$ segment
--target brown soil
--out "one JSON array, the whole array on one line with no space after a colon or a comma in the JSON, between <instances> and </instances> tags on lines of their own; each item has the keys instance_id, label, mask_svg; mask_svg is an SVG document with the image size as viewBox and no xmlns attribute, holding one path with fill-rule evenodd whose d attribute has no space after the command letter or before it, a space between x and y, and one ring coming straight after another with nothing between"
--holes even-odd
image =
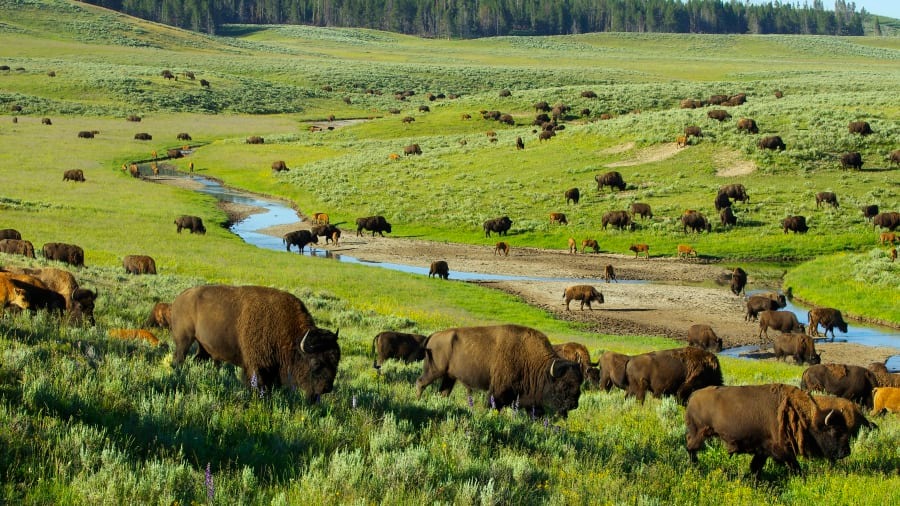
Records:
<instances>
[{"instance_id":1,"label":"brown soil","mask_svg":"<svg viewBox=\"0 0 900 506\"><path fill-rule=\"evenodd\" d=\"M617 335L658 335L685 340L688 327L697 323L709 324L723 340L726 348L760 344L758 323L744 321L744 302L742 297L734 296L728 287L730 272L729 265L701 260L654 257L648 260L627 255L582 253L570 254L566 251L531 248L511 248L508 256L495 256L493 247L374 236L356 237L355 230L344 230L339 245L316 245L340 253L373 262L390 262L427 268L433 260L445 260L449 263L451 280L455 271L549 278L582 279L598 287L605 297L605 304L594 306L594 310L580 310L578 301L572 301L571 311L567 311L561 295L566 287L580 282L572 281L503 281L477 282L481 285L513 294L529 304L543 309L562 319L585 322L598 333ZM825 361L866 366L873 362L884 362L888 357L900 353L897 348L880 348L848 343L833 343L821 341L815 345ZM259 232L279 237L289 231L310 227L310 221L304 220L293 224L265 229ZM253 212L251 207L222 204L233 222ZM773 360L769 338L761 349L748 352L755 358ZM600 281L606 264L614 266L619 282L607 283Z\"/></svg>"}]
</instances>

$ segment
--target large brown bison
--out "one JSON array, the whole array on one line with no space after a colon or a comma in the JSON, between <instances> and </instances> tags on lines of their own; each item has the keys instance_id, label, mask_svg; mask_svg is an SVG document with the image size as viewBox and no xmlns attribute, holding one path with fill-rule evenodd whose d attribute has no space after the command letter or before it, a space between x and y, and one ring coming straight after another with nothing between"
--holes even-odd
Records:
<instances>
[{"instance_id":1,"label":"large brown bison","mask_svg":"<svg viewBox=\"0 0 900 506\"><path fill-rule=\"evenodd\" d=\"M491 405L497 409L516 404L527 411L542 414L546 408L565 416L578 405L583 377L579 364L557 357L546 335L534 329L517 325L500 325L496 326L451 328L431 334L425 341L426 355L422 374L416 381L417 397L421 397L423 390L436 380L441 379L440 391L443 396L449 395L457 380L470 389L487 390Z\"/></svg>"},{"instance_id":2,"label":"large brown bison","mask_svg":"<svg viewBox=\"0 0 900 506\"><path fill-rule=\"evenodd\" d=\"M626 189L626 185L620 173L616 171L611 171L604 174L599 174L594 177L597 183L597 191L601 191L603 186L608 186L611 188L618 188L619 191L623 191Z\"/></svg>"},{"instance_id":3,"label":"large brown bison","mask_svg":"<svg viewBox=\"0 0 900 506\"><path fill-rule=\"evenodd\" d=\"M383 232L392 233L392 228L390 223L381 215L372 216L357 218L356 222L357 226L357 237L362 236L362 230L372 231L372 237L374 237L376 232L382 237L384 237Z\"/></svg>"},{"instance_id":4,"label":"large brown bison","mask_svg":"<svg viewBox=\"0 0 900 506\"><path fill-rule=\"evenodd\" d=\"M338 333L317 327L303 302L292 294L269 287L247 286L205 285L187 289L176 297L171 307L172 338L175 344L173 365L180 365L195 340L198 344L197 358L228 362L243 368L244 378L247 383L259 388L282 385L290 389L299 388L305 392L307 401L314 402L319 395L332 391L340 357Z\"/></svg>"},{"instance_id":5,"label":"large brown bison","mask_svg":"<svg viewBox=\"0 0 900 506\"><path fill-rule=\"evenodd\" d=\"M769 328L785 333L796 332L801 333L805 332L805 328L798 320L795 314L789 311L766 310L759 312L759 324L760 330L758 336L761 340L764 334L767 340L769 337L767 332Z\"/></svg>"},{"instance_id":6,"label":"large brown bison","mask_svg":"<svg viewBox=\"0 0 900 506\"><path fill-rule=\"evenodd\" d=\"M134 135L134 139L137 140L148 140L146 141L152 140L152 135L148 133L144 132L139 132Z\"/></svg>"},{"instance_id":7,"label":"large brown bison","mask_svg":"<svg viewBox=\"0 0 900 506\"><path fill-rule=\"evenodd\" d=\"M78 138L83 138L90 139L94 138L94 133L91 131L80 131L76 134Z\"/></svg>"},{"instance_id":8,"label":"large brown bison","mask_svg":"<svg viewBox=\"0 0 900 506\"><path fill-rule=\"evenodd\" d=\"M487 220L483 223L483 227L486 237L490 237L491 232L495 232L499 235L506 235L511 226L512 222L508 216L504 216Z\"/></svg>"},{"instance_id":9,"label":"large brown bison","mask_svg":"<svg viewBox=\"0 0 900 506\"><path fill-rule=\"evenodd\" d=\"M699 126L691 125L684 128L683 132L686 137L695 137L699 138L703 136L702 134L702 130Z\"/></svg>"},{"instance_id":10,"label":"large brown bison","mask_svg":"<svg viewBox=\"0 0 900 506\"><path fill-rule=\"evenodd\" d=\"M596 302L600 304L604 303L604 298L602 293L591 285L575 285L565 288L563 298L565 301L567 311L570 311L569 305L572 299L580 301L580 309L583 310L585 303L591 311L592 309L591 302Z\"/></svg>"},{"instance_id":11,"label":"large brown bison","mask_svg":"<svg viewBox=\"0 0 900 506\"><path fill-rule=\"evenodd\" d=\"M850 169L861 170L863 164L862 155L858 152L849 152L841 155L840 160L842 170L843 169L852 168Z\"/></svg>"},{"instance_id":12,"label":"large brown bison","mask_svg":"<svg viewBox=\"0 0 900 506\"><path fill-rule=\"evenodd\" d=\"M822 361L820 355L816 352L814 343L811 337L805 334L792 332L788 333L783 333L775 337L773 346L774 356L779 360L787 356L792 356L797 364L805 362L809 364L818 364Z\"/></svg>"},{"instance_id":13,"label":"large brown bison","mask_svg":"<svg viewBox=\"0 0 900 506\"><path fill-rule=\"evenodd\" d=\"M780 150L782 151L786 149L786 146L780 136L768 136L760 139L757 144L760 149L776 150Z\"/></svg>"},{"instance_id":14,"label":"large brown bison","mask_svg":"<svg viewBox=\"0 0 900 506\"><path fill-rule=\"evenodd\" d=\"M740 118L737 123L737 130L741 132L745 132L753 134L758 134L759 132L758 127L754 119L748 118Z\"/></svg>"},{"instance_id":15,"label":"large brown bison","mask_svg":"<svg viewBox=\"0 0 900 506\"><path fill-rule=\"evenodd\" d=\"M304 248L311 243L318 244L318 239L316 235L309 230L299 230L295 231L289 232L283 236L283 242L286 246L286 251L290 251L291 246L296 245L298 248L298 253L302 254Z\"/></svg>"},{"instance_id":16,"label":"large brown bison","mask_svg":"<svg viewBox=\"0 0 900 506\"><path fill-rule=\"evenodd\" d=\"M815 196L816 200L816 205L818 209L822 203L831 205L833 207L839 207L839 204L837 200L836 194L832 192L817 192Z\"/></svg>"},{"instance_id":17,"label":"large brown bison","mask_svg":"<svg viewBox=\"0 0 900 506\"><path fill-rule=\"evenodd\" d=\"M333 240L337 245L337 240L341 235L340 229L334 225L330 224L315 225L311 228L311 232L318 237L325 237L326 244Z\"/></svg>"},{"instance_id":18,"label":"large brown bison","mask_svg":"<svg viewBox=\"0 0 900 506\"><path fill-rule=\"evenodd\" d=\"M64 171L63 181L68 181L85 182L84 174L82 169L69 169Z\"/></svg>"},{"instance_id":19,"label":"large brown bison","mask_svg":"<svg viewBox=\"0 0 900 506\"><path fill-rule=\"evenodd\" d=\"M719 192L716 197L714 201L715 210L719 211L731 207L732 203L728 196L724 192Z\"/></svg>"},{"instance_id":20,"label":"large brown bison","mask_svg":"<svg viewBox=\"0 0 900 506\"><path fill-rule=\"evenodd\" d=\"M580 365L584 379L588 386L595 387L599 385L600 379L600 371L598 367L598 362L591 362L589 350L584 345L576 342L569 342L567 343L557 344L552 346L554 351L560 357L576 363Z\"/></svg>"},{"instance_id":21,"label":"large brown bison","mask_svg":"<svg viewBox=\"0 0 900 506\"><path fill-rule=\"evenodd\" d=\"M730 288L734 295L739 295L743 292L745 292L745 287L747 283L747 274L741 267L736 267L733 271L731 277L730 284Z\"/></svg>"},{"instance_id":22,"label":"large brown bison","mask_svg":"<svg viewBox=\"0 0 900 506\"><path fill-rule=\"evenodd\" d=\"M718 109L710 110L707 114L708 118L719 121L724 121L732 118L731 114L724 110Z\"/></svg>"},{"instance_id":23,"label":"large brown bison","mask_svg":"<svg viewBox=\"0 0 900 506\"><path fill-rule=\"evenodd\" d=\"M690 345L715 353L722 351L723 340L717 336L711 326L704 324L695 324L688 329L687 340Z\"/></svg>"},{"instance_id":24,"label":"large brown bison","mask_svg":"<svg viewBox=\"0 0 900 506\"><path fill-rule=\"evenodd\" d=\"M664 350L633 356L626 365L626 396L635 396L642 404L648 391L658 398L664 395L675 395L683 405L693 391L709 386L723 385L722 373L717 357L710 352L693 347Z\"/></svg>"},{"instance_id":25,"label":"large brown bison","mask_svg":"<svg viewBox=\"0 0 900 506\"><path fill-rule=\"evenodd\" d=\"M854 134L858 134L864 136L874 133L869 123L865 121L855 121L848 124L848 129L849 133Z\"/></svg>"},{"instance_id":26,"label":"large brown bison","mask_svg":"<svg viewBox=\"0 0 900 506\"><path fill-rule=\"evenodd\" d=\"M580 192L578 188L571 188L565 191L566 204L568 204L571 200L573 204L578 204L580 199Z\"/></svg>"},{"instance_id":27,"label":"large brown bison","mask_svg":"<svg viewBox=\"0 0 900 506\"><path fill-rule=\"evenodd\" d=\"M45 258L49 260L61 261L74 266L84 266L84 252L82 248L73 244L50 242L52 243L45 243L42 247L42 253Z\"/></svg>"},{"instance_id":28,"label":"large brown bison","mask_svg":"<svg viewBox=\"0 0 900 506\"><path fill-rule=\"evenodd\" d=\"M702 213L696 212L682 214L681 218L684 233L688 233L688 227L693 232L699 233L704 231L711 233L712 228L710 223Z\"/></svg>"},{"instance_id":29,"label":"large brown bison","mask_svg":"<svg viewBox=\"0 0 900 506\"><path fill-rule=\"evenodd\" d=\"M174 222L177 227L177 232L180 233L182 229L187 229L193 234L195 233L203 235L207 232L201 218L196 216L181 215Z\"/></svg>"},{"instance_id":30,"label":"large brown bison","mask_svg":"<svg viewBox=\"0 0 900 506\"><path fill-rule=\"evenodd\" d=\"M633 219L640 215L642 220L648 217L652 220L653 216L651 206L645 203L641 203L635 202L630 205L630 209L631 213Z\"/></svg>"},{"instance_id":31,"label":"large brown bison","mask_svg":"<svg viewBox=\"0 0 900 506\"><path fill-rule=\"evenodd\" d=\"M278 172L287 171L289 170L287 166L285 161L281 160L277 160L277 161L272 162L271 168L273 172Z\"/></svg>"},{"instance_id":32,"label":"large brown bison","mask_svg":"<svg viewBox=\"0 0 900 506\"><path fill-rule=\"evenodd\" d=\"M123 266L127 274L157 274L155 261L152 257L144 255L128 255L123 258Z\"/></svg>"},{"instance_id":33,"label":"large brown bison","mask_svg":"<svg viewBox=\"0 0 900 506\"><path fill-rule=\"evenodd\" d=\"M636 226L628 212L624 210L618 210L614 211L611 211L604 213L601 220L602 227L605 231L607 225L611 225L621 230L628 229L634 231Z\"/></svg>"},{"instance_id":34,"label":"large brown bison","mask_svg":"<svg viewBox=\"0 0 900 506\"><path fill-rule=\"evenodd\" d=\"M861 210L865 220L870 221L879 214L879 205L864 205L860 207L860 211Z\"/></svg>"},{"instance_id":35,"label":"large brown bison","mask_svg":"<svg viewBox=\"0 0 900 506\"><path fill-rule=\"evenodd\" d=\"M877 226L893 231L900 226L900 212L880 212L873 219L873 228Z\"/></svg>"},{"instance_id":36,"label":"large brown bison","mask_svg":"<svg viewBox=\"0 0 900 506\"><path fill-rule=\"evenodd\" d=\"M34 249L33 245L30 241L18 239L0 239L0 252L10 254L21 255L30 258L35 258Z\"/></svg>"},{"instance_id":37,"label":"large brown bison","mask_svg":"<svg viewBox=\"0 0 900 506\"><path fill-rule=\"evenodd\" d=\"M841 312L833 308L821 307L812 309L808 311L809 335L814 337L819 335L817 326L821 325L824 329L824 336L827 337L828 332L831 331L833 341L835 337L834 332L835 327L843 333L847 333L848 329L847 323L843 320Z\"/></svg>"},{"instance_id":38,"label":"large brown bison","mask_svg":"<svg viewBox=\"0 0 900 506\"><path fill-rule=\"evenodd\" d=\"M389 331L378 333L373 339L372 345L373 363L373 368L380 369L384 362L388 359L397 359L408 363L423 360L425 356L425 350L422 345L427 336L418 334Z\"/></svg>"},{"instance_id":39,"label":"large brown bison","mask_svg":"<svg viewBox=\"0 0 900 506\"><path fill-rule=\"evenodd\" d=\"M602 353L599 361L600 365L600 387L607 392L614 386L615 386L625 391L626 385L626 368L628 361L632 358L631 356L609 351Z\"/></svg>"},{"instance_id":40,"label":"large brown bison","mask_svg":"<svg viewBox=\"0 0 900 506\"><path fill-rule=\"evenodd\" d=\"M783 295L778 298L774 298L766 295L752 295L747 300L746 305L747 309L745 317L745 321L757 320L759 312L770 310L772 311L786 307L786 301Z\"/></svg>"},{"instance_id":41,"label":"large brown bison","mask_svg":"<svg viewBox=\"0 0 900 506\"><path fill-rule=\"evenodd\" d=\"M171 328L171 303L157 302L153 307L144 325L146 327Z\"/></svg>"},{"instance_id":42,"label":"large brown bison","mask_svg":"<svg viewBox=\"0 0 900 506\"><path fill-rule=\"evenodd\" d=\"M718 193L727 195L731 199L735 201L749 202L750 200L749 196L743 184L729 184L721 187Z\"/></svg>"},{"instance_id":43,"label":"large brown bison","mask_svg":"<svg viewBox=\"0 0 900 506\"><path fill-rule=\"evenodd\" d=\"M430 278L436 276L446 281L449 277L449 268L447 262L442 260L431 262L428 277Z\"/></svg>"},{"instance_id":44,"label":"large brown bison","mask_svg":"<svg viewBox=\"0 0 900 506\"><path fill-rule=\"evenodd\" d=\"M720 211L720 221L723 227L735 226L737 222L737 218L730 206L725 208Z\"/></svg>"},{"instance_id":45,"label":"large brown bison","mask_svg":"<svg viewBox=\"0 0 900 506\"><path fill-rule=\"evenodd\" d=\"M872 372L876 379L878 386L887 387L900 387L900 373L890 373L884 362L873 362L866 368Z\"/></svg>"},{"instance_id":46,"label":"large brown bison","mask_svg":"<svg viewBox=\"0 0 900 506\"><path fill-rule=\"evenodd\" d=\"M789 216L782 220L783 231L785 234L789 231L796 233L806 233L809 229L804 216L795 215L793 216Z\"/></svg>"},{"instance_id":47,"label":"large brown bison","mask_svg":"<svg viewBox=\"0 0 900 506\"><path fill-rule=\"evenodd\" d=\"M792 471L801 472L797 457L825 457L833 461L850 455L849 432L844 415L838 410L822 410L810 395L793 386L781 384L715 387L697 390L688 402L685 413L686 431L686 446L691 462L697 462L697 454L708 437L719 436L729 453L747 453L753 455L749 470L755 475L759 474L768 458L787 465Z\"/></svg>"},{"instance_id":48,"label":"large brown bison","mask_svg":"<svg viewBox=\"0 0 900 506\"><path fill-rule=\"evenodd\" d=\"M872 407L872 389L879 385L874 374L866 368L860 366L830 363L832 364L817 364L809 367L801 374L800 388L807 391L819 391L838 396L861 404L867 407Z\"/></svg>"},{"instance_id":49,"label":"large brown bison","mask_svg":"<svg viewBox=\"0 0 900 506\"><path fill-rule=\"evenodd\" d=\"M21 240L22 238L21 234L18 230L9 228L7 229L0 229L0 240L4 239L8 239Z\"/></svg>"},{"instance_id":50,"label":"large brown bison","mask_svg":"<svg viewBox=\"0 0 900 506\"><path fill-rule=\"evenodd\" d=\"M409 155L421 155L422 151L420 147L417 143L413 143L415 144L408 145L404 147L404 154L408 156Z\"/></svg>"}]
</instances>

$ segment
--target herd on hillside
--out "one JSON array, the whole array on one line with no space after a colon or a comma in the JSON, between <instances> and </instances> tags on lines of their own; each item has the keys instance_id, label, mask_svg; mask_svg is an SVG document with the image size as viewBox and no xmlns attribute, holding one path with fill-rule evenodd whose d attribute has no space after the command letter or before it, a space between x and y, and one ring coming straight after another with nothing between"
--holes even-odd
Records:
<instances>
[{"instance_id":1,"label":"herd on hillside","mask_svg":"<svg viewBox=\"0 0 900 506\"><path fill-rule=\"evenodd\" d=\"M707 324L688 328L688 346L630 356L606 351L593 363L588 350L580 343L553 344L538 330L516 325L450 328L427 336L389 331L377 334L371 345L377 371L386 360L423 361L422 374L415 382L417 398L433 383L442 395L449 396L457 380L470 390L486 390L490 408L512 407L536 414L552 413L564 416L578 407L580 396L585 389L616 387L643 403L647 392L656 397L673 396L685 406L686 447L692 462L708 437L720 437L730 453L752 453L751 472L758 474L769 457L799 472L797 457L839 459L850 454L849 440L865 427L875 428L860 408L868 408L870 417L886 410L900 413L900 374L892 374L880 362L866 367L838 364L821 364L812 339L821 323L826 333L847 328L839 310L824 307L810 311L809 335L793 314L785 311L785 295L767 294L748 297L746 319L759 319L761 340L769 329L782 331L774 340L775 355L811 364L803 373L799 388L783 384L725 386L716 354L723 342ZM302 300L284 290L255 286L204 285L186 289L170 303L156 303L145 325L168 328L175 346L173 364L181 365L196 342L195 360L226 361L242 368L245 383L263 388L279 386L302 391L310 403L333 390L341 354L338 333L317 326ZM4 310L45 310L60 313L72 324L94 324L93 313L97 292L79 287L73 274L57 267L29 268L7 266L0 273L0 293ZM341 232L324 213L316 213L313 230L291 232L282 237L288 251L295 245L300 250L323 236L337 245ZM723 227L737 223L731 203L750 199L743 185L726 185L713 200ZM654 218L649 205L635 202L629 211L612 211L603 215L602 226L634 231L636 218ZM84 251L75 244L47 243L40 249L45 259L83 267ZM559 123L567 109L538 103L539 140L548 140L565 127ZM890 231L881 234L881 243L895 243L900 212L880 212L875 204L862 209L865 218ZM0 251L35 258L34 247L14 229L0 230ZM567 310L572 299L587 305L604 302L602 293L591 285L568 286L563 295ZM391 224L381 215L357 218L357 235L392 233ZM684 232L712 232L710 221L697 210L687 210L680 218ZM128 255L122 265L130 274L156 274L155 261L147 255ZM682 107L740 105L746 96L720 96L682 103ZM485 237L508 235L513 220L505 216L484 221ZM179 216L175 221L177 232L206 233L201 217ZM596 175L598 192L606 186L622 191L628 186L619 172ZM110 337L143 338L155 345L159 341L145 329L109 329ZM808 229L804 216L789 216L781 223L785 232L805 233ZM732 292L743 294L747 273L738 267L732 273ZM428 275L448 279L450 269L446 261L435 261ZM776 136L759 139L760 148L785 149L783 141ZM703 135L699 127L688 127L676 142L687 146L690 137ZM845 167L860 169L861 156L850 153L840 159ZM759 132L754 120L742 117L737 128L752 134ZM872 131L866 122L853 122L849 131L867 136ZM835 194L817 193L816 203L838 206ZM84 182L84 173L78 169L64 172L64 181ZM483 118L506 122L509 118L497 111L483 111ZM566 202L579 203L580 191L576 187L565 191ZM509 255L510 245L502 240L493 247L496 255ZM583 239L581 250L600 251L596 239ZM649 257L649 244L633 244L629 250ZM731 117L726 111L712 110L708 117L721 122ZM565 213L550 213L551 224L567 225ZM690 245L678 245L678 256L697 256ZM607 282L616 280L614 267L604 269ZM404 150L407 155L422 154L416 143ZM578 252L575 238L568 238L570 253ZM275 162L273 172L288 170L284 162ZM262 137L247 138L249 144L264 143ZM900 150L891 154L892 162L900 162ZM136 164L131 164L131 175L140 176ZM742 416L749 411L760 414L755 417ZM516 149L525 149L520 136ZM832 395L812 395L811 390Z\"/></svg>"}]
</instances>

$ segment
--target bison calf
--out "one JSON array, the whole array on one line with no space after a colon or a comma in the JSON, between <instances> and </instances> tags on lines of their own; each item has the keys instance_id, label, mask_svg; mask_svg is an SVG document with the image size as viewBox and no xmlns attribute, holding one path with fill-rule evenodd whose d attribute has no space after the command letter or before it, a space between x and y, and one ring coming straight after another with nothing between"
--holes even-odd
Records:
<instances>
[{"instance_id":1,"label":"bison calf","mask_svg":"<svg viewBox=\"0 0 900 506\"><path fill-rule=\"evenodd\" d=\"M873 390L873 408L871 412L871 416L879 415L885 410L895 413L900 413L900 388L894 387L878 387Z\"/></svg>"},{"instance_id":2,"label":"bison calf","mask_svg":"<svg viewBox=\"0 0 900 506\"><path fill-rule=\"evenodd\" d=\"M430 278L436 276L442 279L447 280L449 276L449 268L447 262L442 260L440 261L435 261L431 263L428 276Z\"/></svg>"}]
</instances>

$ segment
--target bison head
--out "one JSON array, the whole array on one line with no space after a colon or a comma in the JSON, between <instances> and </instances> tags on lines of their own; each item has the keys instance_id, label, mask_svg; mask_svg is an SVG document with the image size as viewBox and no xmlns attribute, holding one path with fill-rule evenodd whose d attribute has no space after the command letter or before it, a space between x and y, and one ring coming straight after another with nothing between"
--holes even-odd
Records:
<instances>
[{"instance_id":1,"label":"bison head","mask_svg":"<svg viewBox=\"0 0 900 506\"><path fill-rule=\"evenodd\" d=\"M74 322L79 322L85 319L92 325L95 325L94 313L95 303L98 293L87 289L78 288L71 294L72 304L70 312L70 316Z\"/></svg>"},{"instance_id":2,"label":"bison head","mask_svg":"<svg viewBox=\"0 0 900 506\"><path fill-rule=\"evenodd\" d=\"M299 348L296 353L293 363L288 366L288 376L294 384L290 386L298 386L305 392L308 403L314 403L319 395L332 392L340 358L340 348L338 342L338 332L332 332L326 329L313 327L307 331L301 340Z\"/></svg>"},{"instance_id":3,"label":"bison head","mask_svg":"<svg viewBox=\"0 0 900 506\"><path fill-rule=\"evenodd\" d=\"M554 359L549 367L543 393L543 405L566 417L568 412L577 408L582 386L584 379L581 367L578 363L562 359Z\"/></svg>"},{"instance_id":4,"label":"bison head","mask_svg":"<svg viewBox=\"0 0 900 506\"><path fill-rule=\"evenodd\" d=\"M819 455L827 458L832 461L846 457L851 453L849 444L850 434L844 415L839 410L818 410L812 423L808 430L812 438L812 445L805 449L812 455Z\"/></svg>"},{"instance_id":5,"label":"bison head","mask_svg":"<svg viewBox=\"0 0 900 506\"><path fill-rule=\"evenodd\" d=\"M601 373L599 367L589 367L586 371L586 375L585 379L590 387L597 387L600 385Z\"/></svg>"}]
</instances>

